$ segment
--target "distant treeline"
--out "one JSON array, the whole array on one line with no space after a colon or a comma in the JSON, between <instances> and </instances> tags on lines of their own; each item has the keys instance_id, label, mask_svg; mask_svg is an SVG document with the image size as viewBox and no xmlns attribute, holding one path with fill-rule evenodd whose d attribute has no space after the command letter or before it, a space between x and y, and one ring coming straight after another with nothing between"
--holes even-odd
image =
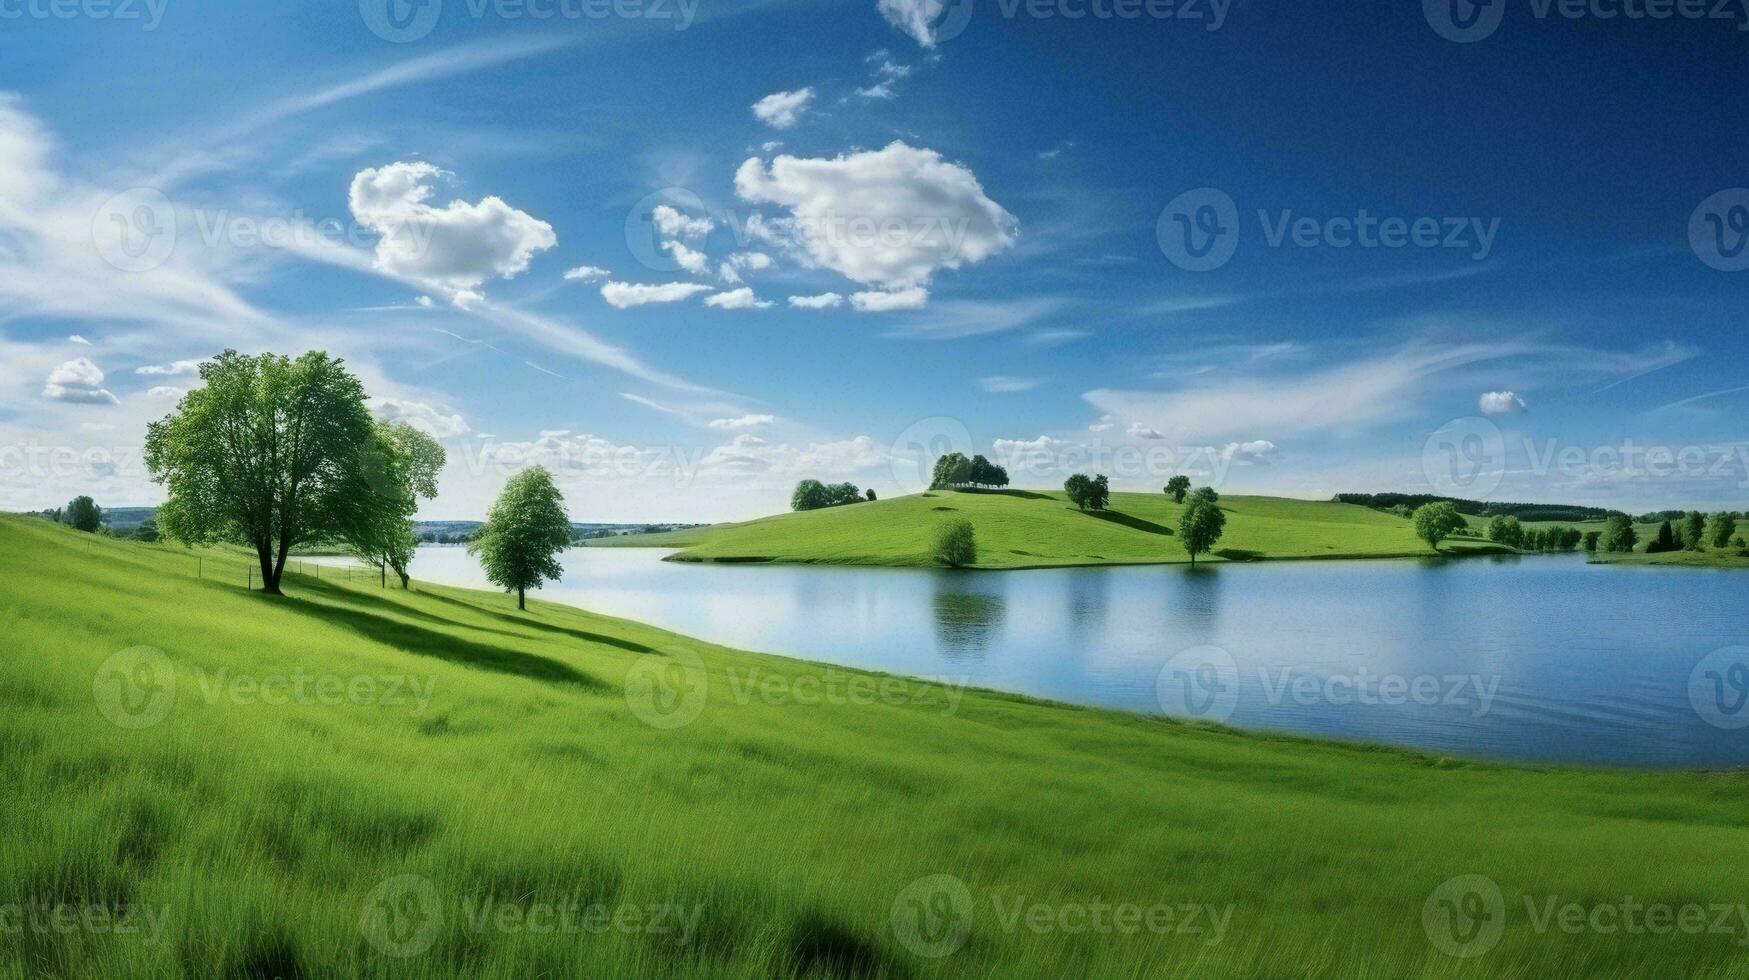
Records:
<instances>
[{"instance_id":1,"label":"distant treeline","mask_svg":"<svg viewBox=\"0 0 1749 980\"><path fill-rule=\"evenodd\" d=\"M1584 506L1505 502L1485 502L1425 494L1381 493L1339 493L1334 496L1334 501L1385 510L1393 510L1400 507L1410 511L1428 503L1450 502L1459 513L1478 517L1511 516L1527 522L1566 521L1577 522L1606 520L1613 516L1630 516L1618 510Z\"/></svg>"}]
</instances>

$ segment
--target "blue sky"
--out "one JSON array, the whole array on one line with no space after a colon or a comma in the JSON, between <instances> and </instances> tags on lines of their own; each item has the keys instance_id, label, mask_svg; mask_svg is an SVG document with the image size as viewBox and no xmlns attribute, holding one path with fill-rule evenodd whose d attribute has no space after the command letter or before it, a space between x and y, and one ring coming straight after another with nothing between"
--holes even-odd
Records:
<instances>
[{"instance_id":1,"label":"blue sky","mask_svg":"<svg viewBox=\"0 0 1749 980\"><path fill-rule=\"evenodd\" d=\"M0 1L0 508L44 507L85 491L111 505L159 501L136 455L145 424L171 410L196 361L225 348L338 353L365 378L379 412L430 427L452 458L428 517L479 517L507 474L531 461L554 467L580 520L720 520L778 511L798 477L854 481L888 495L915 488L917 446L966 448L1007 462L1021 485L1055 486L1074 469L1106 471L1120 489L1156 489L1178 470L1233 492L1428 491L1626 507L1743 506L1749 497L1744 318L1749 259L1749 95L1739 82L1749 11L1708 6L1729 18L1631 17L1640 4L1351 5L1245 2L852 0L800 3L366 0L293 10L253 3Z\"/></svg>"}]
</instances>

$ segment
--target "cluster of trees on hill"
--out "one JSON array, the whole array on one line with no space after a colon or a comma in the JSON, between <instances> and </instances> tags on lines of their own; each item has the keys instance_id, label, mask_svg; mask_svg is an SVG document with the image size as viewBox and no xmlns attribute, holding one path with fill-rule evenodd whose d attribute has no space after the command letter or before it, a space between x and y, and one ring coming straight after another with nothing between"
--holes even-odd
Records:
<instances>
[{"instance_id":1,"label":"cluster of trees on hill","mask_svg":"<svg viewBox=\"0 0 1749 980\"><path fill-rule=\"evenodd\" d=\"M1492 518L1487 526L1486 533L1488 540L1524 551L1572 551L1583 542L1585 534L1577 528L1562 526L1541 529L1524 527L1518 518L1510 515L1503 515Z\"/></svg>"},{"instance_id":2,"label":"cluster of trees on hill","mask_svg":"<svg viewBox=\"0 0 1749 980\"><path fill-rule=\"evenodd\" d=\"M1424 494L1380 493L1339 493L1332 498L1337 502L1355 504L1392 512L1408 518L1420 507L1430 503L1449 502L1458 514L1480 517L1513 516L1524 522L1568 521L1573 522L1605 520L1613 516L1626 516L1623 512L1595 507L1505 502L1486 502Z\"/></svg>"},{"instance_id":3,"label":"cluster of trees on hill","mask_svg":"<svg viewBox=\"0 0 1749 980\"><path fill-rule=\"evenodd\" d=\"M1064 490L1069 500L1082 510L1103 511L1108 503L1110 495L1108 478L1101 473L1091 478L1080 473L1069 476L1064 484Z\"/></svg>"},{"instance_id":4,"label":"cluster of trees on hill","mask_svg":"<svg viewBox=\"0 0 1749 980\"><path fill-rule=\"evenodd\" d=\"M865 492L852 483L825 484L815 479L804 479L797 484L792 494L791 506L794 511L806 511L878 499L872 487Z\"/></svg>"},{"instance_id":5,"label":"cluster of trees on hill","mask_svg":"<svg viewBox=\"0 0 1749 980\"><path fill-rule=\"evenodd\" d=\"M1009 476L1005 468L991 462L981 454L969 458L962 453L952 452L937 459L933 472L930 489L968 489L1001 488L1009 486Z\"/></svg>"},{"instance_id":6,"label":"cluster of trees on hill","mask_svg":"<svg viewBox=\"0 0 1749 980\"><path fill-rule=\"evenodd\" d=\"M102 508L98 506L89 495L81 495L74 498L65 507L46 509L40 512L40 516L44 519L63 524L88 533L97 533L105 529L105 523Z\"/></svg>"},{"instance_id":7,"label":"cluster of trees on hill","mask_svg":"<svg viewBox=\"0 0 1749 980\"><path fill-rule=\"evenodd\" d=\"M1722 511L1709 516L1699 511L1689 511L1673 519L1667 518L1662 520L1653 540L1649 542L1646 551L1652 553L1684 550L1701 551L1711 548L1725 548L1731 546L1736 532L1738 517L1735 513Z\"/></svg>"}]
</instances>

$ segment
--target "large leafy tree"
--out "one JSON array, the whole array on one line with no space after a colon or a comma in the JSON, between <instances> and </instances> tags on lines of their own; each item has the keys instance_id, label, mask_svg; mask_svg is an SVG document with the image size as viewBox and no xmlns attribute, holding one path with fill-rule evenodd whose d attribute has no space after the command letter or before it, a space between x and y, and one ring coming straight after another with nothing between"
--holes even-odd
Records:
<instances>
[{"instance_id":1,"label":"large leafy tree","mask_svg":"<svg viewBox=\"0 0 1749 980\"><path fill-rule=\"evenodd\" d=\"M972 483L972 461L962 453L952 452L937 459L932 476L931 489L947 489Z\"/></svg>"},{"instance_id":2,"label":"large leafy tree","mask_svg":"<svg viewBox=\"0 0 1749 980\"><path fill-rule=\"evenodd\" d=\"M220 540L241 542L256 551L265 592L278 595L287 554L295 545L315 540L340 538L365 523L363 512L373 504L360 459L360 449L371 441L374 423L364 404L363 387L338 359L313 350L294 360L278 354L245 355L229 349L200 368L203 385L185 395L174 413L148 427L144 460L154 480L167 486L168 498L156 515L161 534L188 544Z\"/></svg>"},{"instance_id":3,"label":"large leafy tree","mask_svg":"<svg viewBox=\"0 0 1749 980\"><path fill-rule=\"evenodd\" d=\"M1092 482L1086 475L1077 473L1072 475L1065 480L1064 489L1067 498L1081 510L1086 510L1088 497L1091 490Z\"/></svg>"},{"instance_id":4,"label":"large leafy tree","mask_svg":"<svg viewBox=\"0 0 1749 980\"><path fill-rule=\"evenodd\" d=\"M1435 501L1420 506L1414 512L1412 520L1417 535L1437 551L1440 542L1453 533L1466 527L1466 523L1450 501Z\"/></svg>"},{"instance_id":5,"label":"large leafy tree","mask_svg":"<svg viewBox=\"0 0 1749 980\"><path fill-rule=\"evenodd\" d=\"M540 587L547 580L558 580L563 571L556 556L571 543L571 530L562 495L548 470L535 465L512 476L490 511L487 521L479 530L467 550L478 557L489 580L505 590L517 592L519 609L525 609L526 590Z\"/></svg>"},{"instance_id":6,"label":"large leafy tree","mask_svg":"<svg viewBox=\"0 0 1749 980\"><path fill-rule=\"evenodd\" d=\"M67 504L64 513L64 521L77 530L94 533L102 526L103 521L101 509L90 496L83 495L76 497Z\"/></svg>"},{"instance_id":7,"label":"large leafy tree","mask_svg":"<svg viewBox=\"0 0 1749 980\"><path fill-rule=\"evenodd\" d=\"M1191 498L1190 504L1181 515L1179 529L1180 542L1190 555L1193 567L1198 554L1210 551L1223 533L1226 519L1225 514L1214 501L1199 494Z\"/></svg>"},{"instance_id":8,"label":"large leafy tree","mask_svg":"<svg viewBox=\"0 0 1749 980\"><path fill-rule=\"evenodd\" d=\"M1706 531L1707 520L1704 514L1698 511L1690 511L1682 520L1680 531L1680 542L1682 547L1688 550L1704 550L1707 544Z\"/></svg>"},{"instance_id":9,"label":"large leafy tree","mask_svg":"<svg viewBox=\"0 0 1749 980\"><path fill-rule=\"evenodd\" d=\"M804 511L823 508L831 505L831 491L818 479L805 479L798 482L792 494L792 509L796 511Z\"/></svg>"},{"instance_id":10,"label":"large leafy tree","mask_svg":"<svg viewBox=\"0 0 1749 980\"><path fill-rule=\"evenodd\" d=\"M1631 552L1638 541L1638 535L1629 517L1619 515L1611 517L1607 520L1599 542L1599 548L1606 552Z\"/></svg>"},{"instance_id":11,"label":"large leafy tree","mask_svg":"<svg viewBox=\"0 0 1749 980\"><path fill-rule=\"evenodd\" d=\"M1716 548L1724 548L1729 546L1736 529L1736 520L1733 513L1722 511L1713 514L1708 520L1706 526L1705 539L1710 546Z\"/></svg>"},{"instance_id":12,"label":"large leafy tree","mask_svg":"<svg viewBox=\"0 0 1749 980\"><path fill-rule=\"evenodd\" d=\"M1499 515L1492 518L1487 526L1486 534L1489 540L1513 548L1522 548L1525 540L1525 531L1517 517L1509 515Z\"/></svg>"},{"instance_id":13,"label":"large leafy tree","mask_svg":"<svg viewBox=\"0 0 1749 980\"><path fill-rule=\"evenodd\" d=\"M371 497L358 512L362 523L346 535L355 555L376 567L383 576L392 568L405 589L410 582L408 568L419 542L412 522L420 498L434 499L437 494L437 479L446 461L446 453L434 437L405 422L378 422L370 442L362 451L362 463Z\"/></svg>"}]
</instances>

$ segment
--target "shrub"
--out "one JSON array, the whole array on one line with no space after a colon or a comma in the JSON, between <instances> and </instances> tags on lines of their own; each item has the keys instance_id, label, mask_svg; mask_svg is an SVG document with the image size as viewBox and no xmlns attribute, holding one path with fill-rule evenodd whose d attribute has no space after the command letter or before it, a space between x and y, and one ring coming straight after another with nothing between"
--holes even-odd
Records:
<instances>
[{"instance_id":1,"label":"shrub","mask_svg":"<svg viewBox=\"0 0 1749 980\"><path fill-rule=\"evenodd\" d=\"M943 564L956 568L960 568L975 564L977 557L974 528L969 521L960 519L947 522L938 529L934 546L934 557Z\"/></svg>"}]
</instances>

